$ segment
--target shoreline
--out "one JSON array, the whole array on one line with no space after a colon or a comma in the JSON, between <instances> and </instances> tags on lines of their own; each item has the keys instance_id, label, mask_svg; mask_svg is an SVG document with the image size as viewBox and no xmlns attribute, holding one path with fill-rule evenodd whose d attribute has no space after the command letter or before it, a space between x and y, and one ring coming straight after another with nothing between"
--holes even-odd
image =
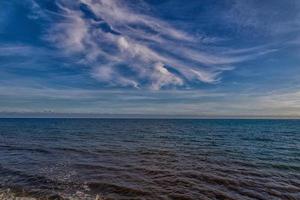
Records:
<instances>
[{"instance_id":1,"label":"shoreline","mask_svg":"<svg viewBox=\"0 0 300 200\"><path fill-rule=\"evenodd\" d=\"M15 192L14 192L10 189L0 189L0 200L49 200L49 198L41 198L43 197L38 198L29 196L19 195ZM80 200L87 199L87 197L83 194L79 192L77 192L74 197L62 198L64 197L52 198L55 200ZM106 200L98 195L97 194L95 198L89 197L88 198L88 199L93 200Z\"/></svg>"},{"instance_id":2,"label":"shoreline","mask_svg":"<svg viewBox=\"0 0 300 200\"><path fill-rule=\"evenodd\" d=\"M16 193L13 192L9 189L0 189L0 200L39 200L33 197L26 197L22 195L21 196L16 194Z\"/></svg>"}]
</instances>

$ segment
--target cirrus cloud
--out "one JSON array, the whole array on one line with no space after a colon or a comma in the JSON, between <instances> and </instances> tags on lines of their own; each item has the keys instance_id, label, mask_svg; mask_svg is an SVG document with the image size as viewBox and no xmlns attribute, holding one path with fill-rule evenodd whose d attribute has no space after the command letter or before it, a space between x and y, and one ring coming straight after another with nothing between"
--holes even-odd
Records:
<instances>
[{"instance_id":1,"label":"cirrus cloud","mask_svg":"<svg viewBox=\"0 0 300 200\"><path fill-rule=\"evenodd\" d=\"M178 28L166 21L153 16L148 12L141 13L138 10L126 5L126 1L114 0L55 0L56 9L54 12L41 7L34 1L34 10L37 15L51 20L50 28L45 36L46 40L62 50L65 54L78 56L78 63L87 67L93 77L99 81L110 86L124 87L147 88L158 90L162 88L175 87L189 87L190 83L203 83L210 84L220 82L220 74L225 71L234 69L234 64L253 59L262 54L260 53L251 53L239 55L231 55L222 53L218 48L205 48L206 43L202 41L211 40L206 36L196 36L186 31L182 31ZM55 16L55 20L51 19Z\"/></svg>"}]
</instances>

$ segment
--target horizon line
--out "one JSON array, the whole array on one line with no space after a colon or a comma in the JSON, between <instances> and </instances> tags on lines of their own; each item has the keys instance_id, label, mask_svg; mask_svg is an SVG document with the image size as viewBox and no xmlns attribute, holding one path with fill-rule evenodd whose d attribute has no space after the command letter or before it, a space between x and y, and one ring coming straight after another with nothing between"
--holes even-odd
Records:
<instances>
[{"instance_id":1,"label":"horizon line","mask_svg":"<svg viewBox=\"0 0 300 200\"><path fill-rule=\"evenodd\" d=\"M73 119L71 118L84 119L300 119L300 114L299 116L295 115L215 115L211 114L195 115L189 114L191 115L185 114L125 114L93 113L71 113L39 112L0 112L0 118L66 118Z\"/></svg>"}]
</instances>

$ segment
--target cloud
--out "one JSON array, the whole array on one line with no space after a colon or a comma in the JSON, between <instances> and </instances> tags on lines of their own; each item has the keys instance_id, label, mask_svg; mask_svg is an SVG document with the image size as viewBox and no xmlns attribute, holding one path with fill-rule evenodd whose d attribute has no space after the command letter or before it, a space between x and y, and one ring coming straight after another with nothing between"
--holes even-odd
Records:
<instances>
[{"instance_id":1,"label":"cloud","mask_svg":"<svg viewBox=\"0 0 300 200\"><path fill-rule=\"evenodd\" d=\"M115 0L56 0L55 3L57 9L54 11L45 10L34 1L33 8L34 12L42 17L49 19L54 15L56 20L51 20L50 28L44 38L70 56L74 56L78 57L78 62L88 68L92 76L101 82L110 86L114 86L142 88L147 88L158 90L161 88L176 87L188 87L198 83L218 83L221 75L223 71L232 70L235 64L256 58L262 55L255 52L240 55L224 54L217 48L206 48L207 41L214 41L213 44L221 40L216 40L216 37L196 36L186 31L181 30L168 22L153 16L150 12L146 11L142 13L137 9L132 6L128 6L125 1Z\"/></svg>"},{"instance_id":2,"label":"cloud","mask_svg":"<svg viewBox=\"0 0 300 200\"><path fill-rule=\"evenodd\" d=\"M42 52L40 51L35 51L39 49L37 48L33 48L33 47L20 44L11 45L9 44L2 44L0 47L0 56L9 56L13 55L24 56L32 55L34 51L35 52Z\"/></svg>"},{"instance_id":3,"label":"cloud","mask_svg":"<svg viewBox=\"0 0 300 200\"><path fill-rule=\"evenodd\" d=\"M157 63L154 67L154 69L152 75L150 75L152 82L151 88L157 90L164 86L165 85L171 84L176 85L183 85L183 80L179 77L170 72L162 63Z\"/></svg>"},{"instance_id":4,"label":"cloud","mask_svg":"<svg viewBox=\"0 0 300 200\"><path fill-rule=\"evenodd\" d=\"M63 88L57 89L54 88L40 87L0 86L0 112L39 112L50 111L58 113L107 114L115 114L170 115L175 116L179 115L200 116L277 116L290 116L299 117L300 111L299 101L300 97L299 88L292 91L273 91L256 93L242 92L237 93L233 92L210 91L196 90L159 90L161 91L151 90L146 91L140 90L124 90L120 89L116 90L108 90Z\"/></svg>"}]
</instances>

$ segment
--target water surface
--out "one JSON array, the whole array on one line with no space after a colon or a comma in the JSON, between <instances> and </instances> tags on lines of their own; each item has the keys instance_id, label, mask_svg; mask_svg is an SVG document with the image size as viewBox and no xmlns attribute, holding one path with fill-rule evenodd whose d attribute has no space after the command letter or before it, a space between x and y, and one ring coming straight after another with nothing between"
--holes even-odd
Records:
<instances>
[{"instance_id":1,"label":"water surface","mask_svg":"<svg viewBox=\"0 0 300 200\"><path fill-rule=\"evenodd\" d=\"M23 196L29 196L42 199L95 199L97 194L104 199L230 199L260 199L264 200L289 199L300 199L300 120L153 120L121 119L0 119L0 189L9 189L13 192Z\"/></svg>"}]
</instances>

